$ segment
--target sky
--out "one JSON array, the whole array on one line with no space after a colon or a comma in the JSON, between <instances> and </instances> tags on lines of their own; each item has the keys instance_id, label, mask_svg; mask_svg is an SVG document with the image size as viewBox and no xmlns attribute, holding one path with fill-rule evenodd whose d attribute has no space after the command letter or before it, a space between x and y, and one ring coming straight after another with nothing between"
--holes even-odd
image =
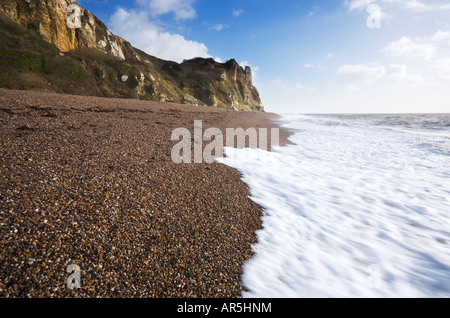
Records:
<instances>
[{"instance_id":1,"label":"sky","mask_svg":"<svg viewBox=\"0 0 450 318\"><path fill-rule=\"evenodd\" d=\"M260 93L266 111L278 113L450 113L450 0L444 0L267 0L131 0L127 1L111 0L77 0L79 4L99 17L113 33L126 39L134 46L160 58L179 62L196 57L211 57L222 63L233 58L243 66L251 65L254 75L254 84Z\"/></svg>"}]
</instances>

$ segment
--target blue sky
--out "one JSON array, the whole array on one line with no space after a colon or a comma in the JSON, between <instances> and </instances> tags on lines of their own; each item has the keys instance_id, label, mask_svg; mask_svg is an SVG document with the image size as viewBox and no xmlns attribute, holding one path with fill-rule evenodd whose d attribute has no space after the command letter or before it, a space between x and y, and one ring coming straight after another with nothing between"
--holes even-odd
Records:
<instances>
[{"instance_id":1,"label":"blue sky","mask_svg":"<svg viewBox=\"0 0 450 318\"><path fill-rule=\"evenodd\" d=\"M282 113L379 113L450 112L450 0L326 0L309 1L277 0L216 1L210 0L79 0L78 3L92 12L105 22L112 32L128 40L135 46L155 56L180 62L197 56L212 57L219 61L235 58L242 65L250 65L254 72L254 83L260 92L263 103L268 111Z\"/></svg>"}]
</instances>

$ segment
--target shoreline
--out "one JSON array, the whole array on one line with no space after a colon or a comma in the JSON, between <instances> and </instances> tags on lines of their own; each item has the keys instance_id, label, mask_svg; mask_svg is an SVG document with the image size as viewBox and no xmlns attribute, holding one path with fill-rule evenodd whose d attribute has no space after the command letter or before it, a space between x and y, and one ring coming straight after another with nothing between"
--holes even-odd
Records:
<instances>
[{"instance_id":1,"label":"shoreline","mask_svg":"<svg viewBox=\"0 0 450 318\"><path fill-rule=\"evenodd\" d=\"M251 246L257 242L256 231L261 228L262 208L249 199L249 190L238 171L222 164L176 164L171 161L171 132L178 127L188 128L192 133L194 120L202 120L204 129L215 126L223 131L227 128L275 128L276 113L255 113L137 100L119 99L0 89L0 220L1 225L0 262L0 297L186 297L221 298L240 297L243 290L241 283L242 265L253 255ZM68 290L66 268L72 264L80 266L81 289ZM288 144L289 131L280 129L280 146Z\"/></svg>"}]
</instances>

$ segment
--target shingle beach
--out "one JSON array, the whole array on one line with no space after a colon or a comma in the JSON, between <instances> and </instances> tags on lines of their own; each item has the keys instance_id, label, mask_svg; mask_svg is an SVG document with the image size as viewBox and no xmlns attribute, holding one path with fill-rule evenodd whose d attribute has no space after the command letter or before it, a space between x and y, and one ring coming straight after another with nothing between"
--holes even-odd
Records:
<instances>
[{"instance_id":1,"label":"shingle beach","mask_svg":"<svg viewBox=\"0 0 450 318\"><path fill-rule=\"evenodd\" d=\"M171 150L176 142L170 140L174 128L184 127L193 132L194 120L202 120L204 128L215 127L219 128L276 127L273 114L241 112L157 102L51 94L26 91L0 90L0 297L240 297L243 290L241 283L242 266L252 255L252 245L257 242L256 231L261 228L262 209L249 198L249 190L238 171L221 164L174 164L171 159ZM69 274L67 268L71 263L80 267L81 288L70 290L66 284ZM287 132L281 132L281 142L286 141Z\"/></svg>"}]
</instances>

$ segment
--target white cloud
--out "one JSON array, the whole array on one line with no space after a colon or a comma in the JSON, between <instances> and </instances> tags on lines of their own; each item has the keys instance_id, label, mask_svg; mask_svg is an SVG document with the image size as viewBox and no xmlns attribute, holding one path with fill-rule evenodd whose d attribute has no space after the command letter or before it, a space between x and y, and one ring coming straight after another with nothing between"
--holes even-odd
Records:
<instances>
[{"instance_id":1,"label":"white cloud","mask_svg":"<svg viewBox=\"0 0 450 318\"><path fill-rule=\"evenodd\" d=\"M433 10L450 10L450 5L441 1L429 2L431 1L426 2L418 0L346 0L345 4L348 6L349 10L364 9L371 4L375 3L392 8L421 12Z\"/></svg>"},{"instance_id":2,"label":"white cloud","mask_svg":"<svg viewBox=\"0 0 450 318\"><path fill-rule=\"evenodd\" d=\"M149 54L163 59L181 62L185 59L189 59L197 57L209 57L208 50L206 46L202 43L187 40L181 35L167 32L153 23L147 12L143 10L139 11L128 11L124 9L118 9L110 18L111 31L116 34L124 38L134 46Z\"/></svg>"},{"instance_id":3,"label":"white cloud","mask_svg":"<svg viewBox=\"0 0 450 318\"><path fill-rule=\"evenodd\" d=\"M377 0L347 0L346 4L347 4L350 10L365 8L367 8L367 6L375 2Z\"/></svg>"},{"instance_id":4,"label":"white cloud","mask_svg":"<svg viewBox=\"0 0 450 318\"><path fill-rule=\"evenodd\" d=\"M422 2L417 0L402 0L400 1L394 1L396 2L400 2L406 10L407 9L418 11L422 11L420 12L431 10L433 9L433 6Z\"/></svg>"},{"instance_id":5,"label":"white cloud","mask_svg":"<svg viewBox=\"0 0 450 318\"><path fill-rule=\"evenodd\" d=\"M450 39L450 31L444 31L438 30L435 34L431 36L430 40L435 42L439 42L446 41L444 40Z\"/></svg>"},{"instance_id":6,"label":"white cloud","mask_svg":"<svg viewBox=\"0 0 450 318\"><path fill-rule=\"evenodd\" d=\"M234 17L238 17L246 12L242 9L237 9L239 10L233 10L232 14Z\"/></svg>"},{"instance_id":7,"label":"white cloud","mask_svg":"<svg viewBox=\"0 0 450 318\"><path fill-rule=\"evenodd\" d=\"M381 79L396 80L397 83L410 84L424 83L424 80L420 74L411 74L408 69L407 65L403 64L391 64L386 67L376 63L369 63L367 64L345 65L340 66L338 70L338 75L350 75L353 82L368 83L372 83Z\"/></svg>"},{"instance_id":8,"label":"white cloud","mask_svg":"<svg viewBox=\"0 0 450 318\"><path fill-rule=\"evenodd\" d=\"M438 49L434 44L429 41L429 39L413 39L403 36L399 40L389 43L382 51L387 52L396 57L403 56L423 58L425 60L429 60L435 57Z\"/></svg>"},{"instance_id":9,"label":"white cloud","mask_svg":"<svg viewBox=\"0 0 450 318\"><path fill-rule=\"evenodd\" d=\"M404 64L390 64L386 69L386 70L385 76L388 78L397 80L397 83L412 84L421 84L427 82L421 74L414 74L409 71L408 67Z\"/></svg>"},{"instance_id":10,"label":"white cloud","mask_svg":"<svg viewBox=\"0 0 450 318\"><path fill-rule=\"evenodd\" d=\"M385 62L384 65L379 63L372 63L348 65L343 65L338 68L338 75L348 75L354 83L372 83L377 82L379 84L386 80L395 81L396 85L401 86L401 84L409 85L414 84L422 84L426 85L438 83L443 79L448 79L450 75L450 60L446 51L445 45L450 44L450 31L445 31L439 30L430 36L425 36L413 38L404 36L397 40L387 44L381 51L388 53L395 58L402 58L402 64ZM415 59L411 69L404 62L406 58Z\"/></svg>"},{"instance_id":11,"label":"white cloud","mask_svg":"<svg viewBox=\"0 0 450 318\"><path fill-rule=\"evenodd\" d=\"M193 6L194 0L137 0L138 4L139 4L143 7L150 9L149 13L152 17L173 12L177 19L188 19L196 17L196 12Z\"/></svg>"},{"instance_id":12,"label":"white cloud","mask_svg":"<svg viewBox=\"0 0 450 318\"><path fill-rule=\"evenodd\" d=\"M386 70L385 74L389 77L402 77L408 73L408 67L404 64L391 64Z\"/></svg>"},{"instance_id":13,"label":"white cloud","mask_svg":"<svg viewBox=\"0 0 450 318\"><path fill-rule=\"evenodd\" d=\"M320 70L326 69L326 67L320 64L315 64L305 63L303 66L303 68L312 69L322 69Z\"/></svg>"},{"instance_id":14,"label":"white cloud","mask_svg":"<svg viewBox=\"0 0 450 318\"><path fill-rule=\"evenodd\" d=\"M338 70L338 75L350 75L355 81L360 82L372 82L380 78L386 74L386 71L384 67L373 63L367 64L345 65L340 66Z\"/></svg>"},{"instance_id":15,"label":"white cloud","mask_svg":"<svg viewBox=\"0 0 450 318\"><path fill-rule=\"evenodd\" d=\"M230 27L226 24L217 24L212 27L210 29L218 31L220 31L225 30L223 29Z\"/></svg>"}]
</instances>

